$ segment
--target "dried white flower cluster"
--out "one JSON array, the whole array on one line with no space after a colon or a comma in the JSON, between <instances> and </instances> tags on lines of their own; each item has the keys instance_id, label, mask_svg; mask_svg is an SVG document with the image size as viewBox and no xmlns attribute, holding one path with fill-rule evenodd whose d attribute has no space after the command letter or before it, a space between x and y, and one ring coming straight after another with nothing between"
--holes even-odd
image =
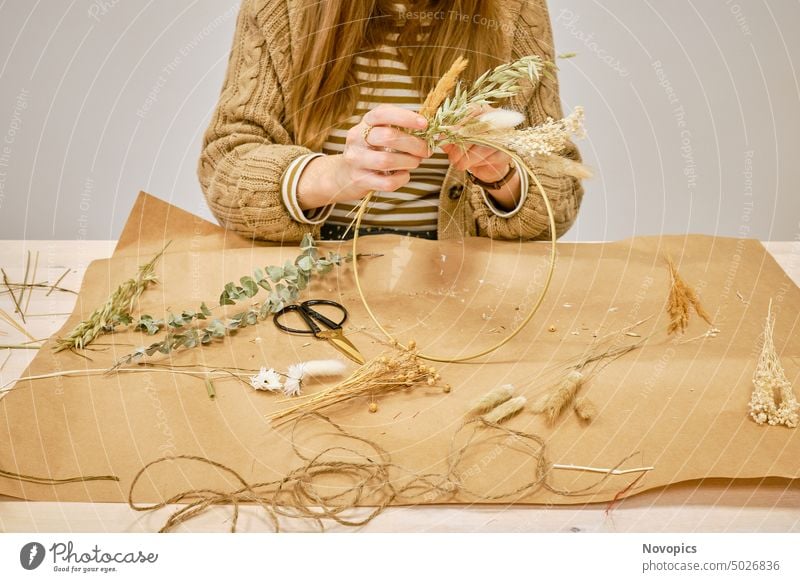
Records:
<instances>
[{"instance_id":1,"label":"dried white flower cluster","mask_svg":"<svg viewBox=\"0 0 800 582\"><path fill-rule=\"evenodd\" d=\"M792 428L796 428L800 419L800 406L793 392L777 354L773 342L774 316L771 311L771 301L762 337L763 341L762 348L753 378L754 389L749 404L751 417L759 424L782 425Z\"/></svg>"},{"instance_id":2,"label":"dried white flower cluster","mask_svg":"<svg viewBox=\"0 0 800 582\"><path fill-rule=\"evenodd\" d=\"M577 105L571 114L560 120L549 119L540 125L520 130L512 131L494 136L493 139L503 145L523 155L532 156L542 155L546 156L556 154L564 150L573 135L579 138L584 137L583 121L584 115L584 108Z\"/></svg>"},{"instance_id":3,"label":"dried white flower cluster","mask_svg":"<svg viewBox=\"0 0 800 582\"><path fill-rule=\"evenodd\" d=\"M262 367L259 373L250 378L250 384L254 389L275 392L282 392L288 397L297 396L301 393L302 382L307 378L320 378L341 376L346 370L346 364L340 360L313 360L291 365L286 374L282 374L271 368ZM281 379L285 376L286 380Z\"/></svg>"},{"instance_id":4,"label":"dried white flower cluster","mask_svg":"<svg viewBox=\"0 0 800 582\"><path fill-rule=\"evenodd\" d=\"M251 377L250 382L252 387L257 390L272 391L274 392L281 391L283 387L282 379L280 374L272 368L262 367L257 375Z\"/></svg>"}]
</instances>

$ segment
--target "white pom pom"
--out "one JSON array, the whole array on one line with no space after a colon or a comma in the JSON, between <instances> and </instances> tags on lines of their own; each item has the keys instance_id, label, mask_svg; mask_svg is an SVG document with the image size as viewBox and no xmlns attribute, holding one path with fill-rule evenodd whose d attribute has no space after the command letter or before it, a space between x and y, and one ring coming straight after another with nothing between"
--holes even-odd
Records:
<instances>
[{"instance_id":1,"label":"white pom pom","mask_svg":"<svg viewBox=\"0 0 800 582\"><path fill-rule=\"evenodd\" d=\"M316 360L308 361L302 364L304 376L310 377L321 378L342 375L346 370L346 364L342 360L334 359L329 360Z\"/></svg>"},{"instance_id":2,"label":"white pom pom","mask_svg":"<svg viewBox=\"0 0 800 582\"><path fill-rule=\"evenodd\" d=\"M286 396L296 396L300 394L303 380L307 378L322 378L342 375L346 370L346 364L340 360L333 359L331 360L315 360L294 364L288 368L287 377L282 389Z\"/></svg>"},{"instance_id":3,"label":"white pom pom","mask_svg":"<svg viewBox=\"0 0 800 582\"><path fill-rule=\"evenodd\" d=\"M516 111L505 109L495 109L482 114L478 118L479 121L489 124L495 129L510 129L515 127L524 122L525 118L523 114Z\"/></svg>"}]
</instances>

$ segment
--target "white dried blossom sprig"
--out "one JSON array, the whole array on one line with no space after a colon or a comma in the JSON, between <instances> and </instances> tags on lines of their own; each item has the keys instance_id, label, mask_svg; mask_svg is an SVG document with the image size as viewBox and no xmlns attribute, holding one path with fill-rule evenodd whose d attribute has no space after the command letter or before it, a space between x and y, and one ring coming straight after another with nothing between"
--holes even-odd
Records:
<instances>
[{"instance_id":1,"label":"white dried blossom sprig","mask_svg":"<svg viewBox=\"0 0 800 582\"><path fill-rule=\"evenodd\" d=\"M793 392L775 349L773 337L775 317L771 310L772 302L770 301L767 316L762 334L762 346L755 372L752 380L754 388L749 404L750 415L757 424L782 425L795 429L800 421L800 406Z\"/></svg>"},{"instance_id":2,"label":"white dried blossom sprig","mask_svg":"<svg viewBox=\"0 0 800 582\"><path fill-rule=\"evenodd\" d=\"M287 396L291 397L300 395L303 381L312 378L320 379L325 378L339 377L346 372L347 366L342 360L332 359L328 360L312 360L291 365L285 375L271 368L262 367L259 373L250 378L250 384L254 389L275 392L282 392Z\"/></svg>"},{"instance_id":3,"label":"white dried blossom sprig","mask_svg":"<svg viewBox=\"0 0 800 582\"><path fill-rule=\"evenodd\" d=\"M272 368L262 367L259 373L250 378L250 384L254 389L259 390L275 392L283 390L283 382L281 376L282 375Z\"/></svg>"},{"instance_id":4,"label":"white dried blossom sprig","mask_svg":"<svg viewBox=\"0 0 800 582\"><path fill-rule=\"evenodd\" d=\"M521 155L529 157L555 155L566 149L572 137L582 138L586 135L583 127L584 109L580 106L576 106L572 112L563 119L557 120L550 118L540 125L520 130L510 131L495 135L491 138L501 145L513 150Z\"/></svg>"}]
</instances>

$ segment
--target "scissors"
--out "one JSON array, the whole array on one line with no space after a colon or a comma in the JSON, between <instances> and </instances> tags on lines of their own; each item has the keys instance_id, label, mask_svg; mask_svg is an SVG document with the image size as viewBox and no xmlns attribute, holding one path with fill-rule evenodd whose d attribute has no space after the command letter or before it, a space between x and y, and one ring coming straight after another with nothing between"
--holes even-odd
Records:
<instances>
[{"instance_id":1,"label":"scissors","mask_svg":"<svg viewBox=\"0 0 800 582\"><path fill-rule=\"evenodd\" d=\"M318 339L326 340L347 357L360 364L365 364L365 359L359 351L343 334L342 325L348 317L348 313L344 306L334 301L323 299L311 299L298 304L289 305L274 314L274 323L282 331L293 334L312 334ZM291 328L281 323L281 317L290 312L297 312L308 327L305 329ZM312 308L317 305L327 305L337 309L343 314L338 324ZM321 329L316 322L320 323L329 329Z\"/></svg>"}]
</instances>

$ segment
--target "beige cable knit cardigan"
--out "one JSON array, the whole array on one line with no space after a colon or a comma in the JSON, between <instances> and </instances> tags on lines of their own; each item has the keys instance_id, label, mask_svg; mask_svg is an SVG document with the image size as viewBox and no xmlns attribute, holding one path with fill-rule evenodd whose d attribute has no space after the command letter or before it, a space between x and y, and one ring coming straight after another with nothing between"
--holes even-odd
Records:
<instances>
[{"instance_id":1,"label":"beige cable knit cardigan","mask_svg":"<svg viewBox=\"0 0 800 582\"><path fill-rule=\"evenodd\" d=\"M219 101L206 134L198 168L199 179L210 208L222 225L246 237L276 241L298 241L308 232L319 238L319 227L300 223L292 219L283 205L280 194L281 176L292 160L311 151L296 144L284 124L285 105L292 90L291 72L298 45L294 40L298 34L298 8L302 3L289 0L244 0L239 15L227 73ZM450 168L442 185L439 208L438 235L441 240L466 235L487 236L500 239L545 239L550 236L545 206L533 184L523 208L509 218L498 217L485 205L478 187L465 180L465 172ZM500 61L507 62L532 53L553 61L552 30L545 0L502 0L504 15L498 27L487 31L503 35L504 43ZM555 211L557 236L563 234L575 220L584 192L579 180L543 169L531 161ZM537 124L549 117L562 118L557 81L546 79L536 88L516 97L509 106L525 113L527 124ZM565 156L580 161L577 148L572 146Z\"/></svg>"}]
</instances>

